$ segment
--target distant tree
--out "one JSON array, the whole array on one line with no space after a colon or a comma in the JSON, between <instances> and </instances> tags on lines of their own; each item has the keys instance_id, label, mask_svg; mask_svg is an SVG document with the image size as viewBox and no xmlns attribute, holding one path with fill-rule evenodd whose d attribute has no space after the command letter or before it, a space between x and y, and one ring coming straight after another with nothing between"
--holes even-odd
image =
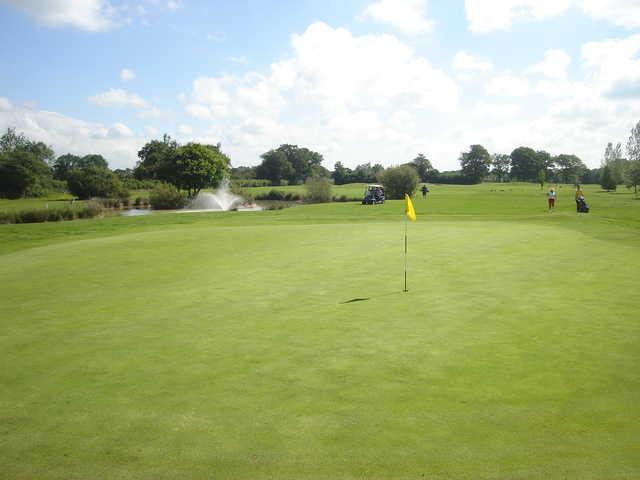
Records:
<instances>
[{"instance_id":1,"label":"distant tree","mask_svg":"<svg viewBox=\"0 0 640 480\"><path fill-rule=\"evenodd\" d=\"M602 175L600 181L601 187L607 191L616 190L617 185L612 173L612 169L609 165L605 165L602 170Z\"/></svg>"},{"instance_id":2,"label":"distant tree","mask_svg":"<svg viewBox=\"0 0 640 480\"><path fill-rule=\"evenodd\" d=\"M119 178L111 171L107 168L91 164L86 165L88 166L73 168L70 173L67 180L69 191L74 195L81 199L88 199L94 197L110 198L127 196L127 192Z\"/></svg>"},{"instance_id":3,"label":"distant tree","mask_svg":"<svg viewBox=\"0 0 640 480\"><path fill-rule=\"evenodd\" d=\"M463 152L460 157L460 162L462 175L468 179L470 183L480 183L488 173L491 162L491 157L487 150L481 145L471 145L469 152Z\"/></svg>"},{"instance_id":4,"label":"distant tree","mask_svg":"<svg viewBox=\"0 0 640 480\"><path fill-rule=\"evenodd\" d=\"M58 180L67 181L69 177L71 171L79 162L81 157L71 154L65 154L58 157L54 162L52 167L53 169L53 177Z\"/></svg>"},{"instance_id":5,"label":"distant tree","mask_svg":"<svg viewBox=\"0 0 640 480\"><path fill-rule=\"evenodd\" d=\"M189 197L197 194L201 189L210 187L214 188L218 187L221 182L228 174L230 162L229 158L220 150L220 146L203 145L195 143L190 143L178 148L175 153L175 158L178 174L178 187L187 190Z\"/></svg>"},{"instance_id":6,"label":"distant tree","mask_svg":"<svg viewBox=\"0 0 640 480\"><path fill-rule=\"evenodd\" d=\"M493 154L491 164L493 168L491 172L494 174L498 182L503 182L507 177L509 173L510 166L511 160L510 156L505 154Z\"/></svg>"},{"instance_id":7,"label":"distant tree","mask_svg":"<svg viewBox=\"0 0 640 480\"><path fill-rule=\"evenodd\" d=\"M544 184L546 179L546 170L544 169L540 169L538 172L537 178L537 182L540 184L541 190L544 188Z\"/></svg>"},{"instance_id":8,"label":"distant tree","mask_svg":"<svg viewBox=\"0 0 640 480\"><path fill-rule=\"evenodd\" d=\"M411 161L410 165L414 166L416 170L421 182L426 182L430 181L433 174L435 170L432 165L428 158L421 153L419 153L416 158Z\"/></svg>"},{"instance_id":9,"label":"distant tree","mask_svg":"<svg viewBox=\"0 0 640 480\"><path fill-rule=\"evenodd\" d=\"M334 183L337 185L352 183L352 170L344 166L343 166L341 162L336 162L334 166L334 170L331 175L334 180Z\"/></svg>"},{"instance_id":10,"label":"distant tree","mask_svg":"<svg viewBox=\"0 0 640 480\"><path fill-rule=\"evenodd\" d=\"M74 168L79 168L83 169L91 166L99 168L108 168L108 163L106 159L102 155L96 154L89 154L80 158L74 166Z\"/></svg>"},{"instance_id":11,"label":"distant tree","mask_svg":"<svg viewBox=\"0 0 640 480\"><path fill-rule=\"evenodd\" d=\"M628 162L627 167L625 171L625 183L628 188L634 187L635 193L637 197L638 190L637 188L640 183L640 159L637 160L632 160Z\"/></svg>"},{"instance_id":12,"label":"distant tree","mask_svg":"<svg viewBox=\"0 0 640 480\"><path fill-rule=\"evenodd\" d=\"M10 128L0 138L0 195L9 198L17 198L27 196L42 196L52 184L52 172L49 166L54 157L53 150L41 142L35 142L27 138L22 134L17 134L15 129Z\"/></svg>"},{"instance_id":13,"label":"distant tree","mask_svg":"<svg viewBox=\"0 0 640 480\"><path fill-rule=\"evenodd\" d=\"M404 166L387 168L379 174L378 181L384 186L386 198L393 199L403 199L405 194L412 196L418 185L419 179L415 169L407 165L402 165Z\"/></svg>"},{"instance_id":14,"label":"distant tree","mask_svg":"<svg viewBox=\"0 0 640 480\"><path fill-rule=\"evenodd\" d=\"M625 182L629 187L634 185L636 196L637 194L637 187L640 182L639 180L640 174L640 121L632 128L631 133L626 146L629 162L625 170Z\"/></svg>"},{"instance_id":15,"label":"distant tree","mask_svg":"<svg viewBox=\"0 0 640 480\"><path fill-rule=\"evenodd\" d=\"M277 185L281 184L282 180L286 180L291 184L298 184L302 183L309 177L322 176L327 175L328 171L322 167L323 156L318 153L297 145L283 144L276 149L272 149L261 156L264 162L270 163L262 171L267 171L272 177L265 177L259 175L260 178L267 178ZM283 175L279 178L274 178L278 175Z\"/></svg>"},{"instance_id":16,"label":"distant tree","mask_svg":"<svg viewBox=\"0 0 640 480\"><path fill-rule=\"evenodd\" d=\"M281 185L283 180L291 178L293 175L294 170L285 153L281 151L271 150L261 155L262 163L257 168L257 174L258 178L271 180L272 185Z\"/></svg>"},{"instance_id":17,"label":"distant tree","mask_svg":"<svg viewBox=\"0 0 640 480\"><path fill-rule=\"evenodd\" d=\"M256 171L256 167L240 166L239 167L231 168L230 172L231 178L235 179L248 180L255 179L257 178Z\"/></svg>"},{"instance_id":18,"label":"distant tree","mask_svg":"<svg viewBox=\"0 0 640 480\"><path fill-rule=\"evenodd\" d=\"M613 144L609 142L605 150L601 166L609 166L611 177L616 184L622 183L623 179L623 174L626 162L622 155L622 148L621 143Z\"/></svg>"},{"instance_id":19,"label":"distant tree","mask_svg":"<svg viewBox=\"0 0 640 480\"><path fill-rule=\"evenodd\" d=\"M627 145L627 152L629 160L633 161L636 160L640 160L640 121L631 129L631 134L628 140Z\"/></svg>"},{"instance_id":20,"label":"distant tree","mask_svg":"<svg viewBox=\"0 0 640 480\"><path fill-rule=\"evenodd\" d=\"M511 154L511 178L523 181L535 181L539 168L536 153L534 150L528 147L517 147Z\"/></svg>"},{"instance_id":21,"label":"distant tree","mask_svg":"<svg viewBox=\"0 0 640 480\"><path fill-rule=\"evenodd\" d=\"M178 173L175 158L175 154L179 144L166 133L161 140L153 140L144 145L138 153L139 160L134 170L134 175L139 179L149 179L162 181L177 185L178 181Z\"/></svg>"},{"instance_id":22,"label":"distant tree","mask_svg":"<svg viewBox=\"0 0 640 480\"><path fill-rule=\"evenodd\" d=\"M587 169L581 159L574 155L561 154L552 158L552 161L557 170L557 176L560 183L569 184L569 183L574 184L579 182L579 178L583 176Z\"/></svg>"}]
</instances>

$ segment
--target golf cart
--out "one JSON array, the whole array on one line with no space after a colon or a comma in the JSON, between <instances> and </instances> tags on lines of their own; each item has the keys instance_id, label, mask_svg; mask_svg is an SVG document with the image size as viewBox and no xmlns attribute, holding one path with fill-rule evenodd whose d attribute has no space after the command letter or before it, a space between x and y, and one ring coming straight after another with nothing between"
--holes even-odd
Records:
<instances>
[{"instance_id":1,"label":"golf cart","mask_svg":"<svg viewBox=\"0 0 640 480\"><path fill-rule=\"evenodd\" d=\"M375 184L367 185L362 202L363 205L368 205L383 204L385 200L384 189L382 185Z\"/></svg>"}]
</instances>

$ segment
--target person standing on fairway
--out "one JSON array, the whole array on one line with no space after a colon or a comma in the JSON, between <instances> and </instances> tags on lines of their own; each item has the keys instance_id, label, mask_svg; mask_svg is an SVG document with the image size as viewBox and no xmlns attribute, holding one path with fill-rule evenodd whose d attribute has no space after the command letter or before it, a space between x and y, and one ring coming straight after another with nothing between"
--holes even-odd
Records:
<instances>
[{"instance_id":1,"label":"person standing on fairway","mask_svg":"<svg viewBox=\"0 0 640 480\"><path fill-rule=\"evenodd\" d=\"M548 206L549 212L553 211L555 208L556 197L556 193L554 189L552 188L551 188L548 193Z\"/></svg>"},{"instance_id":2,"label":"person standing on fairway","mask_svg":"<svg viewBox=\"0 0 640 480\"><path fill-rule=\"evenodd\" d=\"M577 212L580 213L580 205L582 200L584 200L584 193L579 184L576 184L576 190L575 197Z\"/></svg>"},{"instance_id":3,"label":"person standing on fairway","mask_svg":"<svg viewBox=\"0 0 640 480\"><path fill-rule=\"evenodd\" d=\"M429 191L428 187L425 183L421 189L423 198L424 199L426 199L427 195L427 194Z\"/></svg>"}]
</instances>

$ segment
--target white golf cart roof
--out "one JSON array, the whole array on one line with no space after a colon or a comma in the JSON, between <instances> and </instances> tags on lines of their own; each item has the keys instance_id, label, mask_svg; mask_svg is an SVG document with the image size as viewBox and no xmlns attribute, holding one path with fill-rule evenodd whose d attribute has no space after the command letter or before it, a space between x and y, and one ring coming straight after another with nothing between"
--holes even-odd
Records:
<instances>
[{"instance_id":1,"label":"white golf cart roof","mask_svg":"<svg viewBox=\"0 0 640 480\"><path fill-rule=\"evenodd\" d=\"M367 188L383 188L383 186L378 184L371 184L367 185Z\"/></svg>"}]
</instances>

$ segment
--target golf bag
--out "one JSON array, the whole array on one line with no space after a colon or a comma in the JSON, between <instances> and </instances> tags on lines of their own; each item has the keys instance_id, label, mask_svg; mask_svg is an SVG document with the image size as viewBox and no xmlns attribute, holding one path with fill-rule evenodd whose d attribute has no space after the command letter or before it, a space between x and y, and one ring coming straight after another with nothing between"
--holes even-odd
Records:
<instances>
[{"instance_id":1,"label":"golf bag","mask_svg":"<svg viewBox=\"0 0 640 480\"><path fill-rule=\"evenodd\" d=\"M589 213L589 207L584 198L585 197L579 197L577 201L577 211L580 213Z\"/></svg>"}]
</instances>

